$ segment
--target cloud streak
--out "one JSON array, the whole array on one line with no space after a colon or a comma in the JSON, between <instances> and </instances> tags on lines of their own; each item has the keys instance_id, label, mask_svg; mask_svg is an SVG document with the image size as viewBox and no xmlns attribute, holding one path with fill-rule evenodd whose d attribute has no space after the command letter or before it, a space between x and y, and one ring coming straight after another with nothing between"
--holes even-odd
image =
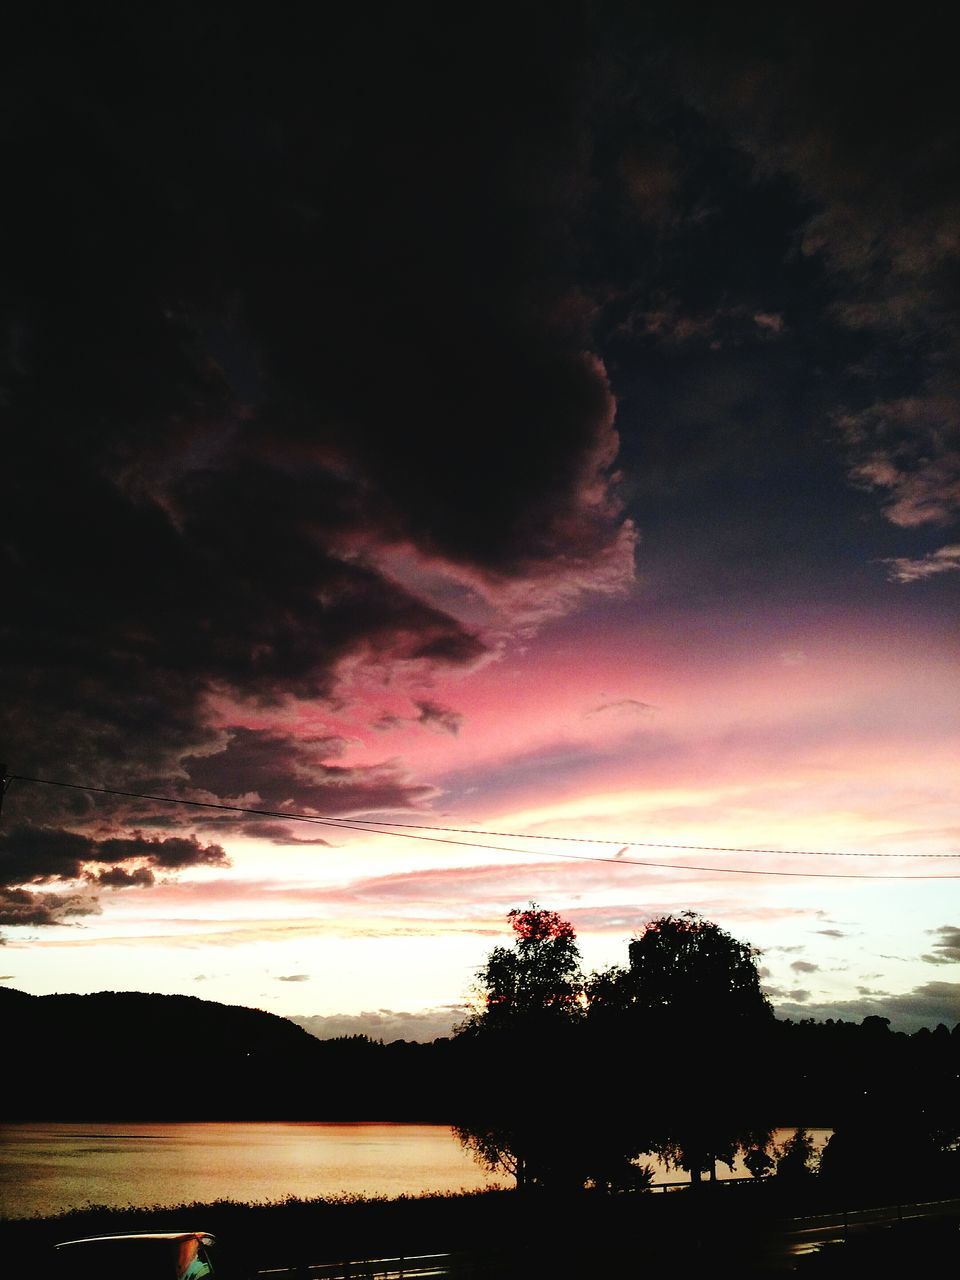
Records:
<instances>
[{"instance_id":1,"label":"cloud streak","mask_svg":"<svg viewBox=\"0 0 960 1280\"><path fill-rule=\"evenodd\" d=\"M890 581L907 584L925 580L943 573L960 571L960 544L949 544L918 558L897 557L889 558L880 561L888 566L888 576Z\"/></svg>"}]
</instances>

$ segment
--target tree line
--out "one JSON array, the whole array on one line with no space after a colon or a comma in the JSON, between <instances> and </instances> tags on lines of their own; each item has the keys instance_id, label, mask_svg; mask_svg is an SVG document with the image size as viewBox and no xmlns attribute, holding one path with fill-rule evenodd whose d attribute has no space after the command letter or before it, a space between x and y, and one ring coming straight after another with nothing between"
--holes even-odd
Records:
<instances>
[{"instance_id":1,"label":"tree line","mask_svg":"<svg viewBox=\"0 0 960 1280\"><path fill-rule=\"evenodd\" d=\"M573 929L555 913L533 906L510 914L513 944L494 948L479 972L476 1008L453 1035L430 1043L374 1041L362 1035L320 1041L287 1020L258 1010L186 997L124 992L38 997L0 987L0 1012L11 1051L6 1060L5 1120L402 1120L453 1124L478 1158L530 1186L590 1186L615 1191L644 1186L644 1155L657 1153L683 1178L708 1178L737 1154L757 1177L805 1176L811 1157L800 1132L789 1151L774 1148L771 1126L821 1126L835 1130L820 1167L821 1175L863 1181L900 1170L936 1181L955 1160L960 1137L960 1026L904 1035L877 1016L855 1023L776 1020L760 987L756 951L691 913L654 920L629 944L625 965L585 976Z\"/></svg>"},{"instance_id":2,"label":"tree line","mask_svg":"<svg viewBox=\"0 0 960 1280\"><path fill-rule=\"evenodd\" d=\"M509 913L514 943L494 948L478 975L476 1008L459 1027L454 1042L472 1057L474 1092L455 1129L461 1141L485 1167L514 1176L517 1186L592 1187L609 1191L641 1190L651 1179L643 1155L654 1155L695 1183L740 1157L751 1176L803 1179L817 1164L813 1141L802 1124L785 1143L774 1144L774 1129L791 1116L836 1130L822 1158L822 1173L837 1178L873 1176L899 1155L933 1176L955 1160L960 1128L956 1086L960 1036L941 1027L926 1039L893 1036L886 1018L866 1018L862 1025L778 1023L760 982L756 949L692 912L655 918L629 943L627 964L585 976L573 928L555 912L533 905ZM908 1059L924 1073L918 1078L903 1075Z\"/></svg>"}]
</instances>

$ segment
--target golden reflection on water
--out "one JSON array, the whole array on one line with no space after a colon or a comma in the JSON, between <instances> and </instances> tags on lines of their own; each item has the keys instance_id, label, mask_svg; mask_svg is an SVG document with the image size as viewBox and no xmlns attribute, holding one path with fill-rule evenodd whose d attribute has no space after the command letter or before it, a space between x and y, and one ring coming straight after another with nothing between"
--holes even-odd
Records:
<instances>
[{"instance_id":1,"label":"golden reflection on water","mask_svg":"<svg viewBox=\"0 0 960 1280\"><path fill-rule=\"evenodd\" d=\"M89 1202L118 1206L130 1204L167 1205L224 1198L251 1201L353 1194L391 1196L496 1186L459 1146L447 1126L385 1123L216 1123L168 1124L34 1124L0 1125L0 1217L53 1213Z\"/></svg>"},{"instance_id":2,"label":"golden reflection on water","mask_svg":"<svg viewBox=\"0 0 960 1280\"><path fill-rule=\"evenodd\" d=\"M90 1202L114 1206L175 1204L222 1199L255 1201L347 1195L392 1196L513 1184L511 1178L496 1179L484 1173L460 1146L447 1126L427 1124L367 1123L229 1123L214 1122L173 1124L32 1123L0 1125L0 1217L54 1213ZM686 1176L644 1156L640 1162L654 1165L654 1182L682 1181ZM717 1165L718 1177L746 1176L745 1168ZM811 1129L819 1148L831 1131ZM780 1143L794 1130L780 1129L774 1139Z\"/></svg>"}]
</instances>

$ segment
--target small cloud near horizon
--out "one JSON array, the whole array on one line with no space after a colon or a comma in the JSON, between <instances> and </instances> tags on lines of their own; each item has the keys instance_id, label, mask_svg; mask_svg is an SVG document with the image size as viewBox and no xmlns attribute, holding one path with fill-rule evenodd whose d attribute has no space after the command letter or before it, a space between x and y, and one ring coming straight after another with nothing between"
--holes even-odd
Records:
<instances>
[{"instance_id":1,"label":"small cloud near horizon","mask_svg":"<svg viewBox=\"0 0 960 1280\"><path fill-rule=\"evenodd\" d=\"M785 990L779 987L764 985L762 989L765 995L774 1002L785 999L797 1003L803 1003L808 999L811 993L807 990L803 989L797 989Z\"/></svg>"},{"instance_id":2,"label":"small cloud near horizon","mask_svg":"<svg viewBox=\"0 0 960 1280\"><path fill-rule=\"evenodd\" d=\"M324 1040L344 1036L364 1035L388 1043L397 1040L427 1042L449 1036L466 1015L468 1007L465 1003L440 1006L412 1012L381 1009L361 1012L357 1014L307 1015L288 1015L289 1020L300 1026L319 1039Z\"/></svg>"},{"instance_id":3,"label":"small cloud near horizon","mask_svg":"<svg viewBox=\"0 0 960 1280\"><path fill-rule=\"evenodd\" d=\"M930 982L898 994L862 995L858 999L825 1001L809 1004L796 998L795 993L768 992L773 1000L777 1018L813 1018L820 1021L828 1019L861 1022L867 1015L889 1018L892 1030L912 1033L923 1027L932 1028L941 1023L951 1028L960 1022L960 983Z\"/></svg>"}]
</instances>

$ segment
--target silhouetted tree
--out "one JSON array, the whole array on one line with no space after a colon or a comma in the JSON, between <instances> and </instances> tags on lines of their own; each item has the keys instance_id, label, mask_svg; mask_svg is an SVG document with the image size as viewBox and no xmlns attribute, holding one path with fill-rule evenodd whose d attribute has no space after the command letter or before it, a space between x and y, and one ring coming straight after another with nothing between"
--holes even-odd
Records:
<instances>
[{"instance_id":1,"label":"silhouetted tree","mask_svg":"<svg viewBox=\"0 0 960 1280\"><path fill-rule=\"evenodd\" d=\"M637 1164L637 1157L642 1154L637 1143L637 1150L629 1152L624 1150L623 1135L618 1130L595 1131L598 1140L589 1146L582 1163L587 1186L612 1194L644 1192L651 1188L653 1177L653 1167L649 1164Z\"/></svg>"},{"instance_id":2,"label":"silhouetted tree","mask_svg":"<svg viewBox=\"0 0 960 1280\"><path fill-rule=\"evenodd\" d=\"M649 922L641 934L629 943L629 966L621 985L630 1005L650 1013L663 1016L674 1022L682 1020L701 1023L706 1019L719 1021L735 1034L743 1025L751 1027L771 1021L772 1009L761 989L756 960L760 952L749 944L739 942L719 926L690 911L677 916L665 916Z\"/></svg>"},{"instance_id":3,"label":"silhouetted tree","mask_svg":"<svg viewBox=\"0 0 960 1280\"><path fill-rule=\"evenodd\" d=\"M677 1119L677 1111L664 1126L653 1126L646 1140L646 1150L656 1154L668 1168L690 1173L692 1183L699 1183L704 1173L715 1181L717 1164L724 1164L732 1171L738 1155L743 1155L745 1164L753 1177L763 1177L775 1167L775 1160L768 1154L773 1130L761 1128L737 1128L734 1121L725 1113L723 1103L711 1095L709 1111L691 1102L687 1116Z\"/></svg>"},{"instance_id":4,"label":"silhouetted tree","mask_svg":"<svg viewBox=\"0 0 960 1280\"><path fill-rule=\"evenodd\" d=\"M493 1124L472 1123L452 1126L452 1131L464 1148L469 1151L476 1161L493 1174L504 1173L514 1178L519 1189L527 1183L526 1155L530 1144L525 1135L509 1123Z\"/></svg>"},{"instance_id":5,"label":"silhouetted tree","mask_svg":"<svg viewBox=\"0 0 960 1280\"><path fill-rule=\"evenodd\" d=\"M775 1167L775 1161L768 1151L765 1145L752 1145L744 1152L743 1163L752 1177L760 1179L769 1175Z\"/></svg>"},{"instance_id":6,"label":"silhouetted tree","mask_svg":"<svg viewBox=\"0 0 960 1280\"><path fill-rule=\"evenodd\" d=\"M804 1127L800 1127L787 1139L774 1149L777 1176L795 1181L802 1179L814 1172L817 1161L815 1144L813 1138Z\"/></svg>"},{"instance_id":7,"label":"silhouetted tree","mask_svg":"<svg viewBox=\"0 0 960 1280\"><path fill-rule=\"evenodd\" d=\"M579 953L573 927L556 912L539 908L535 902L525 910L512 909L508 915L515 938L512 947L496 946L478 973L477 990L482 1005L458 1027L458 1033L467 1035L501 1030L528 1033L549 1024L562 1024L580 1016L583 985Z\"/></svg>"},{"instance_id":8,"label":"silhouetted tree","mask_svg":"<svg viewBox=\"0 0 960 1280\"><path fill-rule=\"evenodd\" d=\"M657 1153L668 1165L688 1171L696 1183L706 1171L714 1178L717 1160L731 1166L738 1151L766 1145L755 1140L763 1108L756 1096L755 1076L744 1067L764 1052L763 1037L773 1023L772 1009L760 986L755 947L738 941L720 927L692 912L655 918L629 945L629 967L610 969L591 978L587 985L590 1023L607 1037L608 1048L622 1056L635 1056L641 1043L655 1043L670 1055L671 1070L655 1081L658 1127L646 1149Z\"/></svg>"},{"instance_id":9,"label":"silhouetted tree","mask_svg":"<svg viewBox=\"0 0 960 1280\"><path fill-rule=\"evenodd\" d=\"M455 1136L483 1167L493 1174L505 1173L514 1177L518 1188L536 1186L554 1191L570 1191L587 1187L609 1193L638 1192L648 1190L652 1181L652 1167L635 1163L639 1148L631 1150L620 1129L597 1125L589 1111L583 1110L565 1120L553 1110L536 1107L526 1114L494 1124L468 1123L452 1126Z\"/></svg>"},{"instance_id":10,"label":"silhouetted tree","mask_svg":"<svg viewBox=\"0 0 960 1280\"><path fill-rule=\"evenodd\" d=\"M458 1029L458 1039L471 1041L475 1061L482 1065L476 1096L464 1101L465 1119L453 1129L462 1143L489 1171L510 1173L518 1185L583 1186L586 1179L581 1127L587 1119L558 1102L568 1089L566 1074L571 1056L575 1054L574 1031L582 1019L583 980L574 930L559 914L531 903L526 910L512 910L508 916L514 936L513 946L496 946L478 973L476 989L481 1003Z\"/></svg>"}]
</instances>

